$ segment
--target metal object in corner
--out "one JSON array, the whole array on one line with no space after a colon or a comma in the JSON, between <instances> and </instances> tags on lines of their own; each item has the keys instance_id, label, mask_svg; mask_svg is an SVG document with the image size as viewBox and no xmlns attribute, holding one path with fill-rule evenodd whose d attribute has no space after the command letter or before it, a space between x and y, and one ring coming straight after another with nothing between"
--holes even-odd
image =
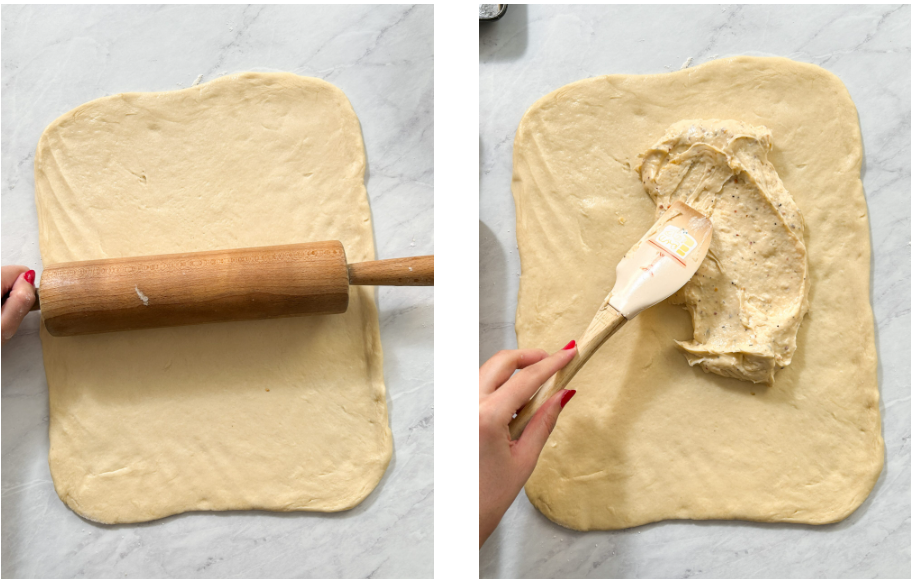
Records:
<instances>
[{"instance_id":1,"label":"metal object in corner","mask_svg":"<svg viewBox=\"0 0 912 579\"><path fill-rule=\"evenodd\" d=\"M490 22L498 20L507 12L508 5L504 4L496 4L492 5L488 4L481 4L479 7L479 22Z\"/></svg>"}]
</instances>

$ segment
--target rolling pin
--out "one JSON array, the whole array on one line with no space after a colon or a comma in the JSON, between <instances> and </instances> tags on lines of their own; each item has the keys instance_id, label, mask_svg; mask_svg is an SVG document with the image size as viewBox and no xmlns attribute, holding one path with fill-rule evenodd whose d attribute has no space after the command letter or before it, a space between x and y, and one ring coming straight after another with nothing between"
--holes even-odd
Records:
<instances>
[{"instance_id":1,"label":"rolling pin","mask_svg":"<svg viewBox=\"0 0 912 579\"><path fill-rule=\"evenodd\" d=\"M350 285L431 286L434 282L434 259L432 255L348 264L342 244L338 240L288 245L62 263L45 267L40 280L39 297L32 309L40 309L46 329L53 337L230 321L344 313L348 306Z\"/></svg>"}]
</instances>

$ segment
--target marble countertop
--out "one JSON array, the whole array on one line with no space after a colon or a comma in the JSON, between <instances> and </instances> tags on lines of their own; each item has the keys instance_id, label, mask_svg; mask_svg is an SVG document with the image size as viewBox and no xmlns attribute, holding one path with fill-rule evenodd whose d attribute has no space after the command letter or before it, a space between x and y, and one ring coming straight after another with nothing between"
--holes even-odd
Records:
<instances>
[{"instance_id":1,"label":"marble countertop","mask_svg":"<svg viewBox=\"0 0 912 579\"><path fill-rule=\"evenodd\" d=\"M568 83L597 75L660 73L733 55L783 56L824 67L842 78L858 108L866 155L863 178L869 209L873 250L872 298L876 322L886 466L870 497L852 516L840 523L823 527L737 522L661 522L619 532L572 532L548 521L521 494L480 553L481 577L744 578L909 577L910 573L910 267L910 6L610 6L575 6L511 5L502 21L480 24L480 362L502 348L517 347L513 325L520 268L515 236L515 213L511 194L512 142L522 114L540 97Z\"/></svg>"},{"instance_id":2,"label":"marble countertop","mask_svg":"<svg viewBox=\"0 0 912 579\"><path fill-rule=\"evenodd\" d=\"M41 272L34 199L33 152L41 132L54 118L89 100L119 92L172 90L234 72L279 70L326 79L346 92L361 122L368 163L367 189L370 196L379 258L433 254L433 7L429 6L134 6L3 6L2 13L2 264L26 264ZM55 494L48 467L48 393L37 332L38 314L30 314L16 337L2 351L2 572L5 577L428 577L433 570L433 288L382 288L379 293L381 331L394 456L381 483L363 503L351 511L336 514L243 512L185 514L146 524L107 526L90 523L68 510Z\"/></svg>"}]
</instances>

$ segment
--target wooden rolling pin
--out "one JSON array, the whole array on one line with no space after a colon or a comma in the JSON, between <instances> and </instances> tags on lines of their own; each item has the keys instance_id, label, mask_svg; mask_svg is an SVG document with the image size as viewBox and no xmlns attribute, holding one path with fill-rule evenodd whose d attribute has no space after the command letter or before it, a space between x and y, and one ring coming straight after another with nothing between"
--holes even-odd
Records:
<instances>
[{"instance_id":1,"label":"wooden rolling pin","mask_svg":"<svg viewBox=\"0 0 912 579\"><path fill-rule=\"evenodd\" d=\"M45 267L40 282L39 297L33 309L41 309L46 329L52 336L69 336L137 329L295 316L344 313L347 309L350 285L430 286L434 283L434 260L433 255L348 264L342 244L338 240L290 245L64 263Z\"/></svg>"}]
</instances>

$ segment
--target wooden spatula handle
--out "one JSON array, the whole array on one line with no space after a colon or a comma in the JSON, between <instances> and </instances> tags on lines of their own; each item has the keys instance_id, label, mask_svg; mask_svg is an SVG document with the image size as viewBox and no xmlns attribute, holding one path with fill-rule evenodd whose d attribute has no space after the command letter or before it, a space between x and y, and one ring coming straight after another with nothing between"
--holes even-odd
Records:
<instances>
[{"instance_id":1,"label":"wooden spatula handle","mask_svg":"<svg viewBox=\"0 0 912 579\"><path fill-rule=\"evenodd\" d=\"M578 355L547 381L542 386L509 425L512 440L517 440L536 412L550 397L565 387L588 360L607 339L623 326L627 320L611 306L606 299L590 324L584 335L577 341Z\"/></svg>"},{"instance_id":2,"label":"wooden spatula handle","mask_svg":"<svg viewBox=\"0 0 912 579\"><path fill-rule=\"evenodd\" d=\"M434 286L434 255L390 259L359 263L348 265L349 283L353 285L423 286Z\"/></svg>"}]
</instances>

